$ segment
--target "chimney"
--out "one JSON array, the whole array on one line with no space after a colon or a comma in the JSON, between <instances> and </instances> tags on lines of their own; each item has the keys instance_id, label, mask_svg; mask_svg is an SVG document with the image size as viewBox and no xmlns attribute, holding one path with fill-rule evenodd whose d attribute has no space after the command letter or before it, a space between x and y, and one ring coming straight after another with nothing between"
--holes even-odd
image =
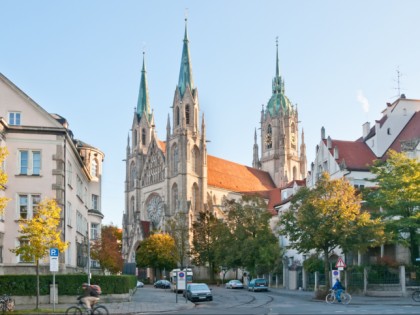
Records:
<instances>
[{"instance_id":1,"label":"chimney","mask_svg":"<svg viewBox=\"0 0 420 315\"><path fill-rule=\"evenodd\" d=\"M363 124L363 138L366 138L370 131L370 124L371 123L367 122Z\"/></svg>"}]
</instances>

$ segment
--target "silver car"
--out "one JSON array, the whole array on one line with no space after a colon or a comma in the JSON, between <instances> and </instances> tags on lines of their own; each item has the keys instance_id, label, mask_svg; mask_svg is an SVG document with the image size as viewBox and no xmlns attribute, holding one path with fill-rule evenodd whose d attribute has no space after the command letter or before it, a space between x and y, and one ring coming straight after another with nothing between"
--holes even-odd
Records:
<instances>
[{"instance_id":1,"label":"silver car","mask_svg":"<svg viewBox=\"0 0 420 315\"><path fill-rule=\"evenodd\" d=\"M184 293L186 294L187 299L193 302L194 301L212 301L213 299L211 289L210 290L206 283L191 283L187 285L187 288Z\"/></svg>"},{"instance_id":2,"label":"silver car","mask_svg":"<svg viewBox=\"0 0 420 315\"><path fill-rule=\"evenodd\" d=\"M226 283L225 287L227 288L225 289L243 289L244 287L243 283L241 281L237 280L230 280L230 281Z\"/></svg>"}]
</instances>

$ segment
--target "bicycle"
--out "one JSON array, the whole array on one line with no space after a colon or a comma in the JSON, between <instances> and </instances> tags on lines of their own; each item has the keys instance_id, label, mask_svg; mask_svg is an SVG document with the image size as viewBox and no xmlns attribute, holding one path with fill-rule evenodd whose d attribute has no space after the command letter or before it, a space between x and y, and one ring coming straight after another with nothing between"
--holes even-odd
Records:
<instances>
[{"instance_id":1,"label":"bicycle","mask_svg":"<svg viewBox=\"0 0 420 315\"><path fill-rule=\"evenodd\" d=\"M13 311L15 306L15 302L13 298L7 294L3 294L0 298L0 308L3 312L3 313L7 311Z\"/></svg>"},{"instance_id":2,"label":"bicycle","mask_svg":"<svg viewBox=\"0 0 420 315\"><path fill-rule=\"evenodd\" d=\"M326 303L331 304L335 303L336 299L336 294L335 290L331 289L330 288L329 292L326 297ZM351 295L343 290L340 296L342 305L343 304L349 304L351 300Z\"/></svg>"},{"instance_id":3,"label":"bicycle","mask_svg":"<svg viewBox=\"0 0 420 315\"><path fill-rule=\"evenodd\" d=\"M420 289L416 289L412 294L412 299L417 302L420 302Z\"/></svg>"},{"instance_id":4,"label":"bicycle","mask_svg":"<svg viewBox=\"0 0 420 315\"><path fill-rule=\"evenodd\" d=\"M80 315L84 314L95 315L108 315L109 313L108 309L103 305L97 304L97 302L93 304L92 305L92 309L88 310L83 302L79 300L76 306L71 306L66 310L65 314L68 315Z\"/></svg>"}]
</instances>

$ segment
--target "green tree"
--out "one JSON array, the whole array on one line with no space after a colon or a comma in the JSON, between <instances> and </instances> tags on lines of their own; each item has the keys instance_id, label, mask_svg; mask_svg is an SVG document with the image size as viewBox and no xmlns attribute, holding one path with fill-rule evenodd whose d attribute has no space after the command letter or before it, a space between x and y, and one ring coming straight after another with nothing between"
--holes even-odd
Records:
<instances>
[{"instance_id":1,"label":"green tree","mask_svg":"<svg viewBox=\"0 0 420 315\"><path fill-rule=\"evenodd\" d=\"M177 256L179 259L178 263L180 267L185 267L188 260L189 233L188 218L188 214L181 212L177 212L173 217L167 221L166 228L167 233L173 238L176 246Z\"/></svg>"},{"instance_id":2,"label":"green tree","mask_svg":"<svg viewBox=\"0 0 420 315\"><path fill-rule=\"evenodd\" d=\"M230 267L241 267L246 269L253 275L263 274L275 271L277 266L281 260L281 250L279 246L277 238L270 227L270 221L272 216L267 210L267 206L263 199L255 196L245 196L239 201L230 200L227 204L227 209L228 213L226 221L230 232L229 250L226 254L226 258Z\"/></svg>"},{"instance_id":3,"label":"green tree","mask_svg":"<svg viewBox=\"0 0 420 315\"><path fill-rule=\"evenodd\" d=\"M36 208L32 219L26 220L21 220L20 225L19 223L21 237L19 237L20 245L10 251L20 256L23 261L35 261L36 267L37 283L36 302L36 309L39 309L39 261L48 256L49 256L49 248L57 248L61 253L67 248L68 243L61 240L61 232L60 228L61 216L60 217L61 209L54 199L48 199L48 198L41 201Z\"/></svg>"},{"instance_id":4,"label":"green tree","mask_svg":"<svg viewBox=\"0 0 420 315\"><path fill-rule=\"evenodd\" d=\"M328 259L333 250L339 247L345 252L360 250L365 250L370 246L375 246L383 241L383 226L379 219L371 219L370 214L361 210L361 197L355 193L354 187L344 178L330 180L329 173L323 173L315 188L311 190L307 188L301 188L292 199L290 208L281 215L279 222L279 232L289 238L290 246L302 253L307 253L313 250L324 255L324 270L328 287L329 283L329 268Z\"/></svg>"},{"instance_id":5,"label":"green tree","mask_svg":"<svg viewBox=\"0 0 420 315\"><path fill-rule=\"evenodd\" d=\"M138 267L144 268L148 267L154 269L155 275L157 270L161 271L164 269L170 270L174 268L178 260L177 250L174 239L168 234L157 233L159 234L153 234L141 242L138 249L136 253L136 263Z\"/></svg>"},{"instance_id":6,"label":"green tree","mask_svg":"<svg viewBox=\"0 0 420 315\"><path fill-rule=\"evenodd\" d=\"M4 171L2 166L8 154L8 151L6 147L0 147L0 190L3 191L6 189L6 185L8 180L8 176L7 175ZM3 214L8 201L11 200L8 198L3 196L1 197L0 198L0 214Z\"/></svg>"},{"instance_id":7,"label":"green tree","mask_svg":"<svg viewBox=\"0 0 420 315\"><path fill-rule=\"evenodd\" d=\"M193 263L202 266L208 265L209 267L211 280L213 281L215 273L217 272L221 262L217 260L218 256L217 253L221 246L221 240L222 242L221 234L223 230L224 223L220 220L208 209L204 211L200 212L197 220L192 225L193 236L191 252Z\"/></svg>"},{"instance_id":8,"label":"green tree","mask_svg":"<svg viewBox=\"0 0 420 315\"><path fill-rule=\"evenodd\" d=\"M399 243L409 248L411 256L411 262L415 264L415 259L419 257L419 237L418 232L420 228L420 164L418 160L407 157L404 153L400 153L390 150L388 158L385 162L378 160L371 168L371 172L377 176L372 180L378 184L377 189L366 190L366 199L370 207L381 207L381 211L376 213L383 219L386 225L387 236L391 242Z\"/></svg>"},{"instance_id":9,"label":"green tree","mask_svg":"<svg viewBox=\"0 0 420 315\"><path fill-rule=\"evenodd\" d=\"M107 270L113 274L116 274L122 272L123 262L121 248L122 232L118 227L111 225L103 225L101 229L101 234L99 238L93 242L91 250L91 257L99 262L101 268L104 274Z\"/></svg>"}]
</instances>

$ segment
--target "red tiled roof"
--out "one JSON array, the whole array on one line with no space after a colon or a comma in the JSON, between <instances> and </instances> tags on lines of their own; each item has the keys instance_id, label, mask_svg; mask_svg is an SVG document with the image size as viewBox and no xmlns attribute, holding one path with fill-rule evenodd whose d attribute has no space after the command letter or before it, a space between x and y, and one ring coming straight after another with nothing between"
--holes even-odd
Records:
<instances>
[{"instance_id":1,"label":"red tiled roof","mask_svg":"<svg viewBox=\"0 0 420 315\"><path fill-rule=\"evenodd\" d=\"M267 172L229 161L225 160L209 155L207 156L208 178L208 186L218 187L237 192L256 192L268 190L276 188L276 187L270 176Z\"/></svg>"},{"instance_id":2,"label":"red tiled roof","mask_svg":"<svg viewBox=\"0 0 420 315\"><path fill-rule=\"evenodd\" d=\"M332 140L332 146L329 153L333 154L334 147L338 147L338 158L337 163L341 164L344 160L347 170L368 170L370 166L376 158L374 154L370 149L364 142L355 141ZM326 140L323 141L326 143Z\"/></svg>"},{"instance_id":3,"label":"red tiled roof","mask_svg":"<svg viewBox=\"0 0 420 315\"><path fill-rule=\"evenodd\" d=\"M413 139L418 138L420 137L420 112L416 112L397 137L391 145L390 148L398 152L401 152L401 141L409 140Z\"/></svg>"},{"instance_id":4,"label":"red tiled roof","mask_svg":"<svg viewBox=\"0 0 420 315\"><path fill-rule=\"evenodd\" d=\"M165 155L166 152L166 142L164 141L158 140L157 143L159 147Z\"/></svg>"}]
</instances>

